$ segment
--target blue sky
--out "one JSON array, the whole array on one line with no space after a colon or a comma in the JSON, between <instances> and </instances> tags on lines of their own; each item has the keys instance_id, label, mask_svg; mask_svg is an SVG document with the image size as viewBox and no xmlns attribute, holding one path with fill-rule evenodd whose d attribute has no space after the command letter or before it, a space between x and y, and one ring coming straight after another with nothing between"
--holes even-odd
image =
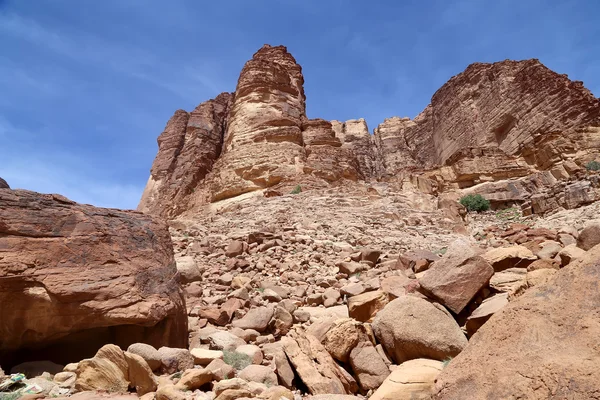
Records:
<instances>
[{"instance_id":1,"label":"blue sky","mask_svg":"<svg viewBox=\"0 0 600 400\"><path fill-rule=\"evenodd\" d=\"M596 0L492 0L363 1L359 0L222 0L218 1L177 0L0 0L0 175L13 187L48 193L60 193L76 201L107 207L136 208L157 150L156 139L175 109L190 109L223 91L233 91L242 66L262 44L285 44L303 67L308 117L344 120L365 117L371 130L388 116L416 116L428 103L435 90L473 61L489 62L507 59L539 58L546 66L583 82L596 96L600 96L600 3Z\"/></svg>"}]
</instances>

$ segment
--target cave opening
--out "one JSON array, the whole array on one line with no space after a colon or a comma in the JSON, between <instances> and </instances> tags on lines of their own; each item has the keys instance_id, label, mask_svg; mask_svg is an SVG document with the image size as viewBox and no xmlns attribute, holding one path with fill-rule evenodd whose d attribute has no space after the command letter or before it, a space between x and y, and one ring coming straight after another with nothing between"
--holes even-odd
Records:
<instances>
[{"instance_id":1,"label":"cave opening","mask_svg":"<svg viewBox=\"0 0 600 400\"><path fill-rule=\"evenodd\" d=\"M158 325L147 327L135 325L121 325L95 328L74 332L62 337L33 345L25 346L18 349L0 351L0 365L7 374L15 366L25 362L36 361L50 361L64 366L69 363L76 363L84 359L93 357L100 348L107 344L114 344L125 350L133 343L141 342L146 343L158 348L169 343L162 343L163 339L161 329Z\"/></svg>"}]
</instances>

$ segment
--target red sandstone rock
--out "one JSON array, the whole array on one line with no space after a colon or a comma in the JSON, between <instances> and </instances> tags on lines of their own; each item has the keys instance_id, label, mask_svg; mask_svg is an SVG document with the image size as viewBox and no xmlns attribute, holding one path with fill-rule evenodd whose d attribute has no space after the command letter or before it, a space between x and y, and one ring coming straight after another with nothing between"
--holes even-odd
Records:
<instances>
[{"instance_id":1,"label":"red sandstone rock","mask_svg":"<svg viewBox=\"0 0 600 400\"><path fill-rule=\"evenodd\" d=\"M19 361L49 359L63 363L77 361L86 356L91 356L105 343L115 343L125 348L134 342L145 342L157 346L166 345L182 347L187 344L187 321L184 301L177 279L171 240L166 225L140 213L77 204L60 195L45 195L23 190L0 191L0 303L2 307L0 322L0 358L5 366L19 350ZM28 355L31 348L37 349Z\"/></svg>"},{"instance_id":2,"label":"red sandstone rock","mask_svg":"<svg viewBox=\"0 0 600 400\"><path fill-rule=\"evenodd\" d=\"M9 185L8 184L4 179L0 178L0 189L5 189L3 188L10 189Z\"/></svg>"}]
</instances>

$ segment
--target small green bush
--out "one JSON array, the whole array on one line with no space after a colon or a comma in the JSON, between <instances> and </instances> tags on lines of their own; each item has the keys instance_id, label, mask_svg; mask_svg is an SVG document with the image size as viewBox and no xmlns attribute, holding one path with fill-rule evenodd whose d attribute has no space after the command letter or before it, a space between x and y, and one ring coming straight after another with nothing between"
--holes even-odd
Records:
<instances>
[{"instance_id":1,"label":"small green bush","mask_svg":"<svg viewBox=\"0 0 600 400\"><path fill-rule=\"evenodd\" d=\"M18 391L14 392L4 393L0 393L0 400L16 400L22 397L20 392Z\"/></svg>"},{"instance_id":2,"label":"small green bush","mask_svg":"<svg viewBox=\"0 0 600 400\"><path fill-rule=\"evenodd\" d=\"M297 185L291 192L291 194L298 194L302 192L302 189L300 185Z\"/></svg>"},{"instance_id":3,"label":"small green bush","mask_svg":"<svg viewBox=\"0 0 600 400\"><path fill-rule=\"evenodd\" d=\"M474 195L470 195L464 196L460 199L460 204L466 207L467 211L474 211L478 212L485 211L489 210L490 206L490 202L478 193Z\"/></svg>"},{"instance_id":4,"label":"small green bush","mask_svg":"<svg viewBox=\"0 0 600 400\"><path fill-rule=\"evenodd\" d=\"M591 161L586 164L586 169L589 171L600 171L600 162L596 161Z\"/></svg>"},{"instance_id":5,"label":"small green bush","mask_svg":"<svg viewBox=\"0 0 600 400\"><path fill-rule=\"evenodd\" d=\"M442 368L446 368L452 360L452 357L447 357L449 358L444 359L442 363Z\"/></svg>"},{"instance_id":6,"label":"small green bush","mask_svg":"<svg viewBox=\"0 0 600 400\"><path fill-rule=\"evenodd\" d=\"M239 371L252 364L252 361L248 355L246 354L233 351L223 351L223 361L234 368Z\"/></svg>"}]
</instances>

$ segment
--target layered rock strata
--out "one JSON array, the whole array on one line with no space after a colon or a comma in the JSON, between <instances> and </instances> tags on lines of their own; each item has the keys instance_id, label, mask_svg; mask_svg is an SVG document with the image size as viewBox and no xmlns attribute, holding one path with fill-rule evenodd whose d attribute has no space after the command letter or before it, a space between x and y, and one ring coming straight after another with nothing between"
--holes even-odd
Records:
<instances>
[{"instance_id":1,"label":"layered rock strata","mask_svg":"<svg viewBox=\"0 0 600 400\"><path fill-rule=\"evenodd\" d=\"M306 118L302 69L285 47L264 45L244 66L234 94L225 93L201 105L191 113L180 110L173 117L159 138L159 149L139 210L167 217L172 217L205 204L274 186L351 181L396 180L410 182L409 186L432 194L465 189L488 195L494 207L512 203L524 204L527 212L540 212L589 203L599 198L596 181L584 177L586 163L600 157L600 102L581 83L549 70L537 60L472 63L465 71L453 77L434 94L429 105L414 119L393 117L387 119L370 134L364 119L341 122Z\"/></svg>"}]
</instances>

